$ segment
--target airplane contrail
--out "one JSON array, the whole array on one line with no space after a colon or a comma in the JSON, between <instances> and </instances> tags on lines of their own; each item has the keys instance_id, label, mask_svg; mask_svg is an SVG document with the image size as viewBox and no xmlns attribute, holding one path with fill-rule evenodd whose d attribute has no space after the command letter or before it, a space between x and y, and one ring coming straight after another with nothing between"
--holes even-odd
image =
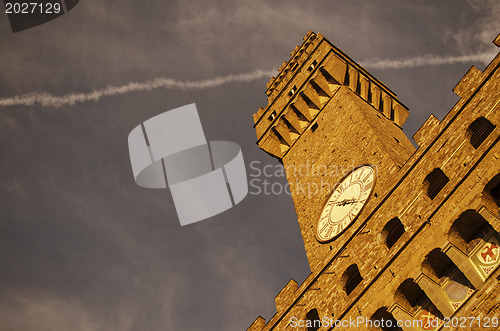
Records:
<instances>
[{"instance_id":1,"label":"airplane contrail","mask_svg":"<svg viewBox=\"0 0 500 331\"><path fill-rule=\"evenodd\" d=\"M180 81L175 79L162 77L142 82L131 82L125 85L117 86L110 86L85 93L72 93L60 96L42 92L37 92L4 98L0 98L0 106L14 106L18 105L31 106L38 104L44 107L58 107L91 101L97 102L102 96L111 96L141 91L148 91L160 88L171 89L175 89L187 91L192 90L203 90L234 82L247 82L262 78L271 77L276 74L277 70L258 70L248 73L227 75L209 79L193 81ZM422 66L434 66L461 63L470 63L479 62L487 64L496 56L496 53L485 52L476 54L455 56L448 56L424 55L420 56L396 59L372 59L359 62L364 67L370 69L395 69L412 68Z\"/></svg>"},{"instance_id":2,"label":"airplane contrail","mask_svg":"<svg viewBox=\"0 0 500 331\"><path fill-rule=\"evenodd\" d=\"M468 55L452 56L440 56L429 54L420 56L395 59L373 59L360 62L363 67L374 69L396 69L411 68L423 66L433 66L454 64L461 63L470 63L479 62L487 64L497 55L497 53L487 52L481 53Z\"/></svg>"},{"instance_id":3,"label":"airplane contrail","mask_svg":"<svg viewBox=\"0 0 500 331\"><path fill-rule=\"evenodd\" d=\"M0 99L0 106L14 106L18 105L31 106L38 104L44 107L58 107L91 101L97 102L102 96L111 96L140 91L148 91L159 88L185 90L183 91L194 90L202 90L219 86L225 84L235 82L247 82L266 77L270 77L276 74L277 70L257 70L249 73L215 77L210 79L193 81L181 81L169 78L162 77L142 82L131 82L125 85L117 86L110 86L92 91L87 93L72 93L61 96L57 96L47 93L32 93L9 97Z\"/></svg>"}]
</instances>

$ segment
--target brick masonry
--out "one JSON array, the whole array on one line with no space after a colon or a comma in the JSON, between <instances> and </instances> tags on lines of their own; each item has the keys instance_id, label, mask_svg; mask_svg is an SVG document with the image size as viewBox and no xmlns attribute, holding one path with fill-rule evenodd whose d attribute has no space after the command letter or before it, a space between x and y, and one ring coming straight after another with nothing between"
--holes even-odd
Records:
<instances>
[{"instance_id":1,"label":"brick masonry","mask_svg":"<svg viewBox=\"0 0 500 331\"><path fill-rule=\"evenodd\" d=\"M282 162L286 171L311 271L309 277L300 285L291 279L276 297L277 312L267 323L261 316L246 330L331 330L330 326L309 329L305 326L294 327L292 319L307 321L306 315L315 309L321 318L345 320L363 318L374 321L381 316L407 321L417 320L428 321L427 316L437 316L436 325L402 326L403 330L437 330L449 318L476 317L476 323L465 328L470 330L483 329L478 326L479 319L499 317L500 250L495 243L500 246L499 191L500 148L498 144L500 119L500 54L482 72L473 66L452 90L461 98L441 122L431 115L413 137L419 146L416 150L400 128L410 113L393 92L319 34L309 32L267 86L268 107L259 109L254 118L258 144L265 151ZM314 234L319 215L338 182L351 171L360 165L372 165L377 171L377 180L371 197L352 224L331 242L319 243ZM391 248L386 245L384 227L393 218L398 218L405 231ZM493 130L481 139L477 149L471 142L472 123L482 116ZM426 179L431 172L442 172L448 180L433 199L427 194L429 185ZM357 265L362 279L349 295L345 290L347 267ZM339 326L334 329L379 330L383 328L363 325ZM463 234L473 228L475 232L473 237L460 239ZM500 47L500 36L493 41ZM474 228L485 224L481 231ZM450 325L449 330L459 329Z\"/></svg>"}]
</instances>

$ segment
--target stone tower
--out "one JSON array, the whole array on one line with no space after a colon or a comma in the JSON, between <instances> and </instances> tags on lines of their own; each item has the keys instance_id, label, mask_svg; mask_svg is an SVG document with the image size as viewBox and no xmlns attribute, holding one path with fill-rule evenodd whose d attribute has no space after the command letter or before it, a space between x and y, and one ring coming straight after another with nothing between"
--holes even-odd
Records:
<instances>
[{"instance_id":1,"label":"stone tower","mask_svg":"<svg viewBox=\"0 0 500 331\"><path fill-rule=\"evenodd\" d=\"M333 247L340 248L357 228L349 228L333 242L326 245L318 242L314 235L314 225L335 184L356 167L368 164L374 166L377 173L377 187L372 200L363 209L362 214L369 214L386 191L403 165L415 150L401 128L409 113L407 109L386 86L353 61L321 35L310 32L304 37L304 42L292 52L292 59L282 65L277 76L271 79L267 87L268 107L262 108L253 116L259 145L263 150L280 159L285 168L310 266L313 271L322 266L322 262L332 253Z\"/></svg>"},{"instance_id":2,"label":"stone tower","mask_svg":"<svg viewBox=\"0 0 500 331\"><path fill-rule=\"evenodd\" d=\"M462 98L441 122L431 115L413 137L420 147L416 150L400 128L410 113L393 92L319 34L309 32L267 86L268 105L253 115L259 146L284 164L311 271L310 275L300 286L292 279L276 297L277 312L267 324L260 316L247 330L329 330L333 329L436 330L452 318L475 317L474 327L499 316L500 236L499 208L500 204L500 153L498 128L500 103L499 56L482 72L472 67L453 90ZM391 329L381 321L402 325Z\"/></svg>"}]
</instances>

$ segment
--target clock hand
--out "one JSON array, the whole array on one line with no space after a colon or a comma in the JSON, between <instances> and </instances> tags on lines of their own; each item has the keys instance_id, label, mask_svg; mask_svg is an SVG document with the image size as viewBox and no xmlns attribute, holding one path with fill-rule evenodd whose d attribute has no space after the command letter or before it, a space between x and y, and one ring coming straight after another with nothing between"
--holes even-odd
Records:
<instances>
[{"instance_id":1,"label":"clock hand","mask_svg":"<svg viewBox=\"0 0 500 331\"><path fill-rule=\"evenodd\" d=\"M366 201L368 199L364 199L362 200L355 200L355 202L357 202L362 203Z\"/></svg>"},{"instance_id":2,"label":"clock hand","mask_svg":"<svg viewBox=\"0 0 500 331\"><path fill-rule=\"evenodd\" d=\"M346 203L347 199L345 199L341 201L336 203L337 206L344 206Z\"/></svg>"},{"instance_id":3,"label":"clock hand","mask_svg":"<svg viewBox=\"0 0 500 331\"><path fill-rule=\"evenodd\" d=\"M350 204L356 202L356 200L354 199L345 199L336 203L337 206L344 206L348 204Z\"/></svg>"}]
</instances>

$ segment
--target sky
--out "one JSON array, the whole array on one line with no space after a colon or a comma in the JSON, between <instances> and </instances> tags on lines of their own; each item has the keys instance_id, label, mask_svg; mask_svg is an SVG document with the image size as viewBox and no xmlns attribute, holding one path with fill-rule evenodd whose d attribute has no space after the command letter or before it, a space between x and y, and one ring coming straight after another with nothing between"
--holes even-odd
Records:
<instances>
[{"instance_id":1,"label":"sky","mask_svg":"<svg viewBox=\"0 0 500 331\"><path fill-rule=\"evenodd\" d=\"M0 174L3 180L0 190L0 327L1 331L96 330L214 330L229 331L246 330L259 314L268 320L275 312L274 297L292 277L300 283L310 274L291 197L282 190L264 192L264 179L279 188L286 184L277 161L258 148L251 115L266 104L265 85L309 30L320 33L391 88L411 112L403 130L410 138L431 113L441 120L459 99L451 90L473 64L482 70L499 50L491 43L500 30L500 2L493 0L389 1L385 0L277 1L108 1L82 0L73 10L51 22L13 34L5 14L0 14ZM134 184L126 137L136 125L158 114L191 103L196 103L207 140L229 140L241 145L249 179L257 178L247 197L234 208L203 221L181 228L169 190L144 189ZM265 166L274 171L269 177L261 173Z\"/></svg>"}]
</instances>

